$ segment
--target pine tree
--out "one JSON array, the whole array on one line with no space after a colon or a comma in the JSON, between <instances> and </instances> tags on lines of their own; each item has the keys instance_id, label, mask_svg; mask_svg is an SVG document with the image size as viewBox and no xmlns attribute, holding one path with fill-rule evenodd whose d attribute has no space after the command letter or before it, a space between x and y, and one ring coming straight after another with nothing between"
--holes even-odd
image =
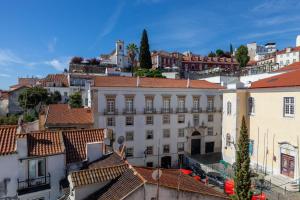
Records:
<instances>
[{"instance_id":1,"label":"pine tree","mask_svg":"<svg viewBox=\"0 0 300 200\"><path fill-rule=\"evenodd\" d=\"M246 125L245 119L243 116L242 122L239 139L238 142L238 146L236 163L235 174L235 199L242 200L250 200L251 198L250 189L251 185L250 172L250 167L249 146L249 138L248 131Z\"/></svg>"},{"instance_id":2,"label":"pine tree","mask_svg":"<svg viewBox=\"0 0 300 200\"><path fill-rule=\"evenodd\" d=\"M230 54L233 55L233 47L231 43L230 44Z\"/></svg>"},{"instance_id":3,"label":"pine tree","mask_svg":"<svg viewBox=\"0 0 300 200\"><path fill-rule=\"evenodd\" d=\"M152 67L151 55L150 53L148 40L147 31L144 29L143 31L141 40L140 45L140 52L139 57L140 67L142 68L151 69Z\"/></svg>"}]
</instances>

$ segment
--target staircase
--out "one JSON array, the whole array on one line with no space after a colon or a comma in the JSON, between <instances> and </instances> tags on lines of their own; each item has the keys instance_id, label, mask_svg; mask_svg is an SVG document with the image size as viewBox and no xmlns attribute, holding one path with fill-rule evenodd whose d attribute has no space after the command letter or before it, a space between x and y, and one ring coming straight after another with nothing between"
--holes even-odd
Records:
<instances>
[{"instance_id":1,"label":"staircase","mask_svg":"<svg viewBox=\"0 0 300 200\"><path fill-rule=\"evenodd\" d=\"M299 183L298 185L297 181L282 175L267 175L266 177L265 175L265 180L271 181L270 182L274 185L280 187L288 191L292 191L294 192L299 191Z\"/></svg>"}]
</instances>

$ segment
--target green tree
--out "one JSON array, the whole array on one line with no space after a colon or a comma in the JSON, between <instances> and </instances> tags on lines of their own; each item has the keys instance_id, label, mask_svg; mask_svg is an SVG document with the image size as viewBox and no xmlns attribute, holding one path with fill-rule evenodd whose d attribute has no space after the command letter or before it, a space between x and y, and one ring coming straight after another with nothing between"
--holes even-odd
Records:
<instances>
[{"instance_id":1,"label":"green tree","mask_svg":"<svg viewBox=\"0 0 300 200\"><path fill-rule=\"evenodd\" d=\"M231 43L230 44L230 54L233 55L233 47Z\"/></svg>"},{"instance_id":2,"label":"green tree","mask_svg":"<svg viewBox=\"0 0 300 200\"><path fill-rule=\"evenodd\" d=\"M208 57L216 57L216 54L215 53L211 51L208 55Z\"/></svg>"},{"instance_id":3,"label":"green tree","mask_svg":"<svg viewBox=\"0 0 300 200\"><path fill-rule=\"evenodd\" d=\"M135 66L134 67L136 56L138 53L138 48L136 44L132 43L131 43L129 44L128 44L126 48L127 48L127 53L131 63L131 72L133 75L133 70Z\"/></svg>"},{"instance_id":4,"label":"green tree","mask_svg":"<svg viewBox=\"0 0 300 200\"><path fill-rule=\"evenodd\" d=\"M244 116L243 115L242 121L239 138L238 143L237 155L235 171L235 194L234 199L243 200L250 200L251 198L251 194L250 189L251 185L250 172L250 166L249 145L249 137L247 128Z\"/></svg>"},{"instance_id":5,"label":"green tree","mask_svg":"<svg viewBox=\"0 0 300 200\"><path fill-rule=\"evenodd\" d=\"M41 87L31 87L33 88L28 88L23 91L19 96L18 100L19 104L24 110L35 109L39 105L47 104L46 103L48 100L48 91L45 89Z\"/></svg>"},{"instance_id":6,"label":"green tree","mask_svg":"<svg viewBox=\"0 0 300 200\"><path fill-rule=\"evenodd\" d=\"M82 107L82 98L80 93L78 92L75 93L69 96L69 105L73 108L78 108Z\"/></svg>"},{"instance_id":7,"label":"green tree","mask_svg":"<svg viewBox=\"0 0 300 200\"><path fill-rule=\"evenodd\" d=\"M152 63L150 51L150 47L149 47L147 31L144 29L143 31L141 40L140 45L140 51L139 57L140 67L142 68L151 69L152 67Z\"/></svg>"},{"instance_id":8,"label":"green tree","mask_svg":"<svg viewBox=\"0 0 300 200\"><path fill-rule=\"evenodd\" d=\"M224 53L224 51L220 49L217 49L216 52L216 56L219 57L223 57Z\"/></svg>"},{"instance_id":9,"label":"green tree","mask_svg":"<svg viewBox=\"0 0 300 200\"><path fill-rule=\"evenodd\" d=\"M240 68L242 68L246 67L247 63L249 62L250 58L248 55L248 50L246 46L242 45L237 49L236 56L235 55L236 59L238 62L240 66Z\"/></svg>"},{"instance_id":10,"label":"green tree","mask_svg":"<svg viewBox=\"0 0 300 200\"><path fill-rule=\"evenodd\" d=\"M135 76L144 77L150 77L161 78L165 78L167 77L163 76L161 71L157 69L155 70L149 69L151 70L147 69L140 69L135 72Z\"/></svg>"},{"instance_id":11,"label":"green tree","mask_svg":"<svg viewBox=\"0 0 300 200\"><path fill-rule=\"evenodd\" d=\"M51 92L48 97L47 104L55 104L59 103L62 99L61 95L59 91L54 91L53 93Z\"/></svg>"}]
</instances>

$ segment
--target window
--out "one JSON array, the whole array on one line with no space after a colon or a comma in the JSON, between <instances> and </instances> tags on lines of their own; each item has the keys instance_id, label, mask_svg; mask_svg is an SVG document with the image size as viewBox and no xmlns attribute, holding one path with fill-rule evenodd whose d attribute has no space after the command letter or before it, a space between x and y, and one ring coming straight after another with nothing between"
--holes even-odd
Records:
<instances>
[{"instance_id":1,"label":"window","mask_svg":"<svg viewBox=\"0 0 300 200\"><path fill-rule=\"evenodd\" d=\"M129 98L128 96L125 100L125 111L128 112L132 113L133 111L133 104L134 102L132 97Z\"/></svg>"},{"instance_id":2,"label":"window","mask_svg":"<svg viewBox=\"0 0 300 200\"><path fill-rule=\"evenodd\" d=\"M170 98L169 97L165 97L164 99L163 97L163 111L166 112L170 112Z\"/></svg>"},{"instance_id":3,"label":"window","mask_svg":"<svg viewBox=\"0 0 300 200\"><path fill-rule=\"evenodd\" d=\"M115 126L115 118L113 117L107 117L107 126Z\"/></svg>"},{"instance_id":4,"label":"window","mask_svg":"<svg viewBox=\"0 0 300 200\"><path fill-rule=\"evenodd\" d=\"M147 162L146 165L148 167L153 167L153 162Z\"/></svg>"},{"instance_id":5,"label":"window","mask_svg":"<svg viewBox=\"0 0 300 200\"><path fill-rule=\"evenodd\" d=\"M178 137L184 137L184 130L185 129L182 128L178 129Z\"/></svg>"},{"instance_id":6,"label":"window","mask_svg":"<svg viewBox=\"0 0 300 200\"><path fill-rule=\"evenodd\" d=\"M226 135L226 146L228 146L229 147L231 143L231 136L228 132Z\"/></svg>"},{"instance_id":7,"label":"window","mask_svg":"<svg viewBox=\"0 0 300 200\"><path fill-rule=\"evenodd\" d=\"M130 131L128 132L126 132L126 141L133 141L134 139L134 132Z\"/></svg>"},{"instance_id":8,"label":"window","mask_svg":"<svg viewBox=\"0 0 300 200\"><path fill-rule=\"evenodd\" d=\"M113 98L107 98L107 111L108 113L112 113L115 112L115 99Z\"/></svg>"},{"instance_id":9,"label":"window","mask_svg":"<svg viewBox=\"0 0 300 200\"><path fill-rule=\"evenodd\" d=\"M153 139L153 130L147 130L146 133L146 139L148 140Z\"/></svg>"},{"instance_id":10,"label":"window","mask_svg":"<svg viewBox=\"0 0 300 200\"><path fill-rule=\"evenodd\" d=\"M178 123L185 123L185 115L178 115Z\"/></svg>"},{"instance_id":11,"label":"window","mask_svg":"<svg viewBox=\"0 0 300 200\"><path fill-rule=\"evenodd\" d=\"M184 151L184 142L180 142L177 144L177 148L178 152L180 152Z\"/></svg>"},{"instance_id":12,"label":"window","mask_svg":"<svg viewBox=\"0 0 300 200\"><path fill-rule=\"evenodd\" d=\"M208 122L213 122L214 118L213 114L209 114L208 117Z\"/></svg>"},{"instance_id":13,"label":"window","mask_svg":"<svg viewBox=\"0 0 300 200\"><path fill-rule=\"evenodd\" d=\"M211 136L214 135L213 132L213 127L208 127L207 131L207 135Z\"/></svg>"},{"instance_id":14,"label":"window","mask_svg":"<svg viewBox=\"0 0 300 200\"><path fill-rule=\"evenodd\" d=\"M170 129L163 129L163 138L169 138L170 136Z\"/></svg>"},{"instance_id":15,"label":"window","mask_svg":"<svg viewBox=\"0 0 300 200\"><path fill-rule=\"evenodd\" d=\"M146 149L146 154L149 155L153 155L153 146L147 146Z\"/></svg>"},{"instance_id":16,"label":"window","mask_svg":"<svg viewBox=\"0 0 300 200\"><path fill-rule=\"evenodd\" d=\"M209 111L213 111L214 105L214 97L212 96L208 96L207 99L207 110Z\"/></svg>"},{"instance_id":17,"label":"window","mask_svg":"<svg viewBox=\"0 0 300 200\"><path fill-rule=\"evenodd\" d=\"M295 106L294 101L294 97L284 97L284 116L288 117L292 117L294 114L294 110Z\"/></svg>"},{"instance_id":18,"label":"window","mask_svg":"<svg viewBox=\"0 0 300 200\"><path fill-rule=\"evenodd\" d=\"M146 116L146 125L153 125L153 116Z\"/></svg>"},{"instance_id":19,"label":"window","mask_svg":"<svg viewBox=\"0 0 300 200\"><path fill-rule=\"evenodd\" d=\"M170 145L166 144L167 145L163 145L163 153L169 153L170 151Z\"/></svg>"},{"instance_id":20,"label":"window","mask_svg":"<svg viewBox=\"0 0 300 200\"><path fill-rule=\"evenodd\" d=\"M185 97L179 97L178 100L178 108L179 112L183 112L185 108Z\"/></svg>"},{"instance_id":21,"label":"window","mask_svg":"<svg viewBox=\"0 0 300 200\"><path fill-rule=\"evenodd\" d=\"M249 140L249 155L253 156L251 155L253 155L253 151L254 147L253 149L254 145L254 140Z\"/></svg>"},{"instance_id":22,"label":"window","mask_svg":"<svg viewBox=\"0 0 300 200\"><path fill-rule=\"evenodd\" d=\"M170 115L163 115L163 124L170 124Z\"/></svg>"},{"instance_id":23,"label":"window","mask_svg":"<svg viewBox=\"0 0 300 200\"><path fill-rule=\"evenodd\" d=\"M230 101L228 101L227 104L227 115L231 115L231 113L232 105Z\"/></svg>"},{"instance_id":24,"label":"window","mask_svg":"<svg viewBox=\"0 0 300 200\"><path fill-rule=\"evenodd\" d=\"M126 116L126 126L130 126L134 125L134 116Z\"/></svg>"},{"instance_id":25,"label":"window","mask_svg":"<svg viewBox=\"0 0 300 200\"><path fill-rule=\"evenodd\" d=\"M45 159L41 159L37 160L29 160L29 178L34 178L41 177L45 176L46 170Z\"/></svg>"},{"instance_id":26,"label":"window","mask_svg":"<svg viewBox=\"0 0 300 200\"><path fill-rule=\"evenodd\" d=\"M146 112L152 112L153 108L153 97L146 97L145 103L146 105Z\"/></svg>"},{"instance_id":27,"label":"window","mask_svg":"<svg viewBox=\"0 0 300 200\"><path fill-rule=\"evenodd\" d=\"M248 100L248 108L249 110L248 111L249 115L253 115L255 112L255 101L253 97L249 97Z\"/></svg>"},{"instance_id":28,"label":"window","mask_svg":"<svg viewBox=\"0 0 300 200\"><path fill-rule=\"evenodd\" d=\"M199 115L193 115L193 122L194 126L198 126L199 124Z\"/></svg>"},{"instance_id":29,"label":"window","mask_svg":"<svg viewBox=\"0 0 300 200\"><path fill-rule=\"evenodd\" d=\"M194 97L193 100L193 109L195 110L199 110L199 104L200 100L199 102L199 97Z\"/></svg>"},{"instance_id":30,"label":"window","mask_svg":"<svg viewBox=\"0 0 300 200\"><path fill-rule=\"evenodd\" d=\"M133 157L134 153L134 151L133 147L127 147L126 150L126 157Z\"/></svg>"}]
</instances>

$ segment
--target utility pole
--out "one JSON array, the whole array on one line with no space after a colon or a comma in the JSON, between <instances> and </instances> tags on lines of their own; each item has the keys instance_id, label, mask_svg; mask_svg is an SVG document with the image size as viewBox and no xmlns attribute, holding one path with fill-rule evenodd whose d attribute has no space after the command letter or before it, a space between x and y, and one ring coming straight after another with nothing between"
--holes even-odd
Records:
<instances>
[{"instance_id":1,"label":"utility pole","mask_svg":"<svg viewBox=\"0 0 300 200\"><path fill-rule=\"evenodd\" d=\"M160 174L159 160L160 146L160 138L158 141L158 145L157 160L157 200L159 200L159 181L160 177L159 172Z\"/></svg>"}]
</instances>

